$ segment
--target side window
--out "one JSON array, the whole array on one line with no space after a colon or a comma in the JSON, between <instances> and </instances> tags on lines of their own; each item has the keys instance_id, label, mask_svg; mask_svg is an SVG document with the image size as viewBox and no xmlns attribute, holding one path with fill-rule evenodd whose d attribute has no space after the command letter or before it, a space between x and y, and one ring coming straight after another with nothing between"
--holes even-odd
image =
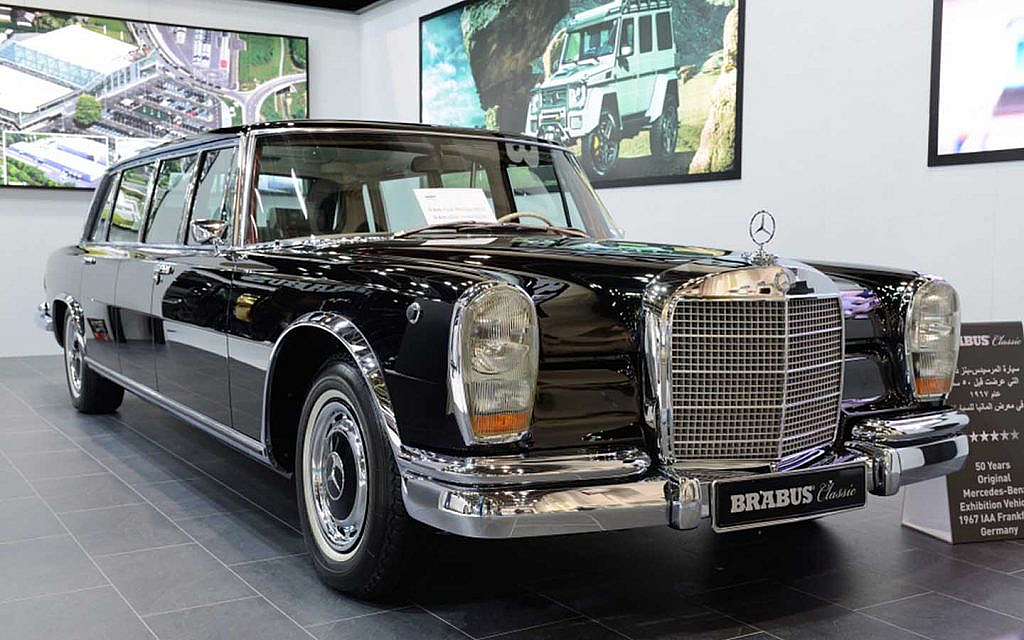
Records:
<instances>
[{"instance_id":1,"label":"side window","mask_svg":"<svg viewBox=\"0 0 1024 640\"><path fill-rule=\"evenodd\" d=\"M139 240L139 234L145 214L146 201L152 178L155 171L155 164L148 164L124 170L122 176L118 190L110 225L109 241L114 242L121 241L133 242Z\"/></svg>"},{"instance_id":2,"label":"side window","mask_svg":"<svg viewBox=\"0 0 1024 640\"><path fill-rule=\"evenodd\" d=\"M621 29L620 48L619 55L626 55L623 50L628 47L633 50L634 46L634 18L628 18L623 20Z\"/></svg>"},{"instance_id":3,"label":"side window","mask_svg":"<svg viewBox=\"0 0 1024 640\"><path fill-rule=\"evenodd\" d=\"M200 166L191 220L225 220L228 226L224 237L229 240L232 236L235 208L237 168L236 158L237 148L228 148L208 151L203 154ZM186 243L192 243L191 237L186 232Z\"/></svg>"},{"instance_id":4,"label":"side window","mask_svg":"<svg viewBox=\"0 0 1024 640\"><path fill-rule=\"evenodd\" d=\"M656 14L656 24L658 48L659 51L667 50L672 48L672 29L669 11Z\"/></svg>"},{"instance_id":5,"label":"side window","mask_svg":"<svg viewBox=\"0 0 1024 640\"><path fill-rule=\"evenodd\" d=\"M639 53L645 53L649 52L653 49L652 38L652 25L651 14L638 17L639 35Z\"/></svg>"},{"instance_id":6,"label":"side window","mask_svg":"<svg viewBox=\"0 0 1024 640\"><path fill-rule=\"evenodd\" d=\"M179 158L166 159L161 162L156 181L145 240L149 244L179 244L179 233L185 209L187 195L198 157L192 155Z\"/></svg>"},{"instance_id":7,"label":"side window","mask_svg":"<svg viewBox=\"0 0 1024 640\"><path fill-rule=\"evenodd\" d=\"M114 203L117 192L118 175L114 174L109 177L106 187L106 191L99 211L93 221L92 227L88 236L88 241L101 242L105 240L109 221L111 214L114 209Z\"/></svg>"},{"instance_id":8,"label":"side window","mask_svg":"<svg viewBox=\"0 0 1024 640\"><path fill-rule=\"evenodd\" d=\"M571 193L562 191L553 165L541 165L535 168L524 166L508 166L507 171L514 198L516 210L520 212L533 212L541 214L557 226L570 226L579 220L579 214ZM527 224L544 224L539 221L525 216L520 222Z\"/></svg>"}]
</instances>

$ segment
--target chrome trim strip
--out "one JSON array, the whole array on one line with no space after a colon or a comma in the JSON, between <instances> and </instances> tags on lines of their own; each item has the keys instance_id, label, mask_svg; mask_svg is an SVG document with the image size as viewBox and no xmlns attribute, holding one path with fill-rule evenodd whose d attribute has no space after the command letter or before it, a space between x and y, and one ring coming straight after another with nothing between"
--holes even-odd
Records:
<instances>
[{"instance_id":1,"label":"chrome trim strip","mask_svg":"<svg viewBox=\"0 0 1024 640\"><path fill-rule=\"evenodd\" d=\"M325 331L337 339L349 354L362 375L373 395L378 416L382 423L396 458L401 456L402 446L392 405L380 363L364 335L350 320L337 313L319 311L308 313L296 319L279 335L272 349L264 383L263 398L263 412L260 440L267 453L268 458L272 460L272 443L269 438L269 410L270 386L281 345L288 334L301 327L309 327Z\"/></svg>"},{"instance_id":2,"label":"chrome trim strip","mask_svg":"<svg viewBox=\"0 0 1024 640\"><path fill-rule=\"evenodd\" d=\"M871 417L854 424L851 430L851 435L854 440L891 445L950 436L958 433L969 424L968 416L954 409L945 409L930 413L916 413L891 417Z\"/></svg>"},{"instance_id":3,"label":"chrome trim strip","mask_svg":"<svg viewBox=\"0 0 1024 640\"><path fill-rule=\"evenodd\" d=\"M632 448L601 452L584 451L546 455L522 455L459 457L406 447L399 462L402 472L453 485L498 486L551 483L559 483L626 478L646 473L651 467L651 458L640 449Z\"/></svg>"},{"instance_id":4,"label":"chrome trim strip","mask_svg":"<svg viewBox=\"0 0 1024 640\"><path fill-rule=\"evenodd\" d=\"M250 455L266 463L270 462L263 444L235 430L165 396L147 386L142 385L111 369L91 359L87 355L85 359L89 366L100 374L125 388L141 398L168 411L175 416L237 450Z\"/></svg>"},{"instance_id":5,"label":"chrome trim strip","mask_svg":"<svg viewBox=\"0 0 1024 640\"><path fill-rule=\"evenodd\" d=\"M465 444L495 444L517 442L532 429L532 412L536 397L536 380L539 358L539 329L535 306L529 295L520 287L506 282L494 280L479 282L471 286L459 296L454 305L449 332L448 359L448 378L449 390L455 416ZM531 315L530 322L532 328L531 357L535 378L533 382L534 390L530 408L531 418L525 429L514 434L489 437L479 437L474 433L469 416L469 402L463 377L464 365L462 335L465 311L483 294L499 287L504 288L525 299Z\"/></svg>"},{"instance_id":6,"label":"chrome trim strip","mask_svg":"<svg viewBox=\"0 0 1024 640\"><path fill-rule=\"evenodd\" d=\"M606 531L647 526L664 526L667 521L664 477L652 477L632 482L593 487L516 490L508 489L484 491L449 486L416 476L403 477L403 494L407 511L415 519L444 531L468 537L497 539Z\"/></svg>"}]
</instances>

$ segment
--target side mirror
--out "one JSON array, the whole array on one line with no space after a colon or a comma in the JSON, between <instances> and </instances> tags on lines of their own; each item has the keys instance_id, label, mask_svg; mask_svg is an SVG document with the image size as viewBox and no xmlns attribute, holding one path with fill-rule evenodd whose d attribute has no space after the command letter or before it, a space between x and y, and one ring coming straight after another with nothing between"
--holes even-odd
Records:
<instances>
[{"instance_id":1,"label":"side mirror","mask_svg":"<svg viewBox=\"0 0 1024 640\"><path fill-rule=\"evenodd\" d=\"M629 45L625 45L620 48L620 57L627 57L633 55L633 47Z\"/></svg>"},{"instance_id":2,"label":"side mirror","mask_svg":"<svg viewBox=\"0 0 1024 640\"><path fill-rule=\"evenodd\" d=\"M201 245L210 244L220 244L227 229L227 223L222 220L196 220L191 223L190 228L191 237L196 243Z\"/></svg>"}]
</instances>

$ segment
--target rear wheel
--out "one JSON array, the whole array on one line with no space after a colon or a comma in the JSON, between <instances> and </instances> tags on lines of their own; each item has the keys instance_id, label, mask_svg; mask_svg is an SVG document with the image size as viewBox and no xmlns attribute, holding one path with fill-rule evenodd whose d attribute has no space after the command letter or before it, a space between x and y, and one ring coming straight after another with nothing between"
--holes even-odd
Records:
<instances>
[{"instance_id":1,"label":"rear wheel","mask_svg":"<svg viewBox=\"0 0 1024 640\"><path fill-rule=\"evenodd\" d=\"M64 328L64 358L67 383L72 404L80 412L89 414L110 413L116 410L123 401L124 389L93 371L85 360L85 340L81 328L72 313L68 311L65 315Z\"/></svg>"},{"instance_id":2,"label":"rear wheel","mask_svg":"<svg viewBox=\"0 0 1024 640\"><path fill-rule=\"evenodd\" d=\"M374 398L362 377L348 362L333 360L322 368L306 399L297 437L296 485L304 538L318 575L329 586L362 598L380 598L392 592L412 560L425 531L407 515L402 497L400 476L382 425L374 409Z\"/></svg>"},{"instance_id":3,"label":"rear wheel","mask_svg":"<svg viewBox=\"0 0 1024 640\"><path fill-rule=\"evenodd\" d=\"M603 110L600 115L597 126L583 138L583 150L582 157L585 168L590 172L598 176L603 176L613 168L618 159L621 134L620 128L613 114L609 111Z\"/></svg>"},{"instance_id":4,"label":"rear wheel","mask_svg":"<svg viewBox=\"0 0 1024 640\"><path fill-rule=\"evenodd\" d=\"M678 99L671 93L666 93L661 116L653 123L650 133L650 146L652 154L659 159L671 156L675 151L678 135L679 124L678 111Z\"/></svg>"}]
</instances>

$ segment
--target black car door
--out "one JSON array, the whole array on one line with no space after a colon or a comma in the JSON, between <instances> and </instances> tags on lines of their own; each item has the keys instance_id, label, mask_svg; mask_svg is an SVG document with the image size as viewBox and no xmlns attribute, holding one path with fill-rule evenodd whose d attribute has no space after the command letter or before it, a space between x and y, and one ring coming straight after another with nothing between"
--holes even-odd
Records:
<instances>
[{"instance_id":1,"label":"black car door","mask_svg":"<svg viewBox=\"0 0 1024 640\"><path fill-rule=\"evenodd\" d=\"M125 169L122 174L109 233L110 249L119 253L113 305L110 309L111 331L116 342L120 373L132 380L151 389L156 389L155 367L153 358L154 333L158 328L150 312L154 269L158 269L158 262L145 247L139 244L139 234L145 219L155 168L155 162Z\"/></svg>"},{"instance_id":2,"label":"black car door","mask_svg":"<svg viewBox=\"0 0 1024 640\"><path fill-rule=\"evenodd\" d=\"M155 354L158 389L161 395L200 414L224 427L231 426L231 404L228 376L225 322L233 268L231 261L212 245L197 245L188 232L190 202L196 202L199 219L209 219L205 197L209 189L209 167L222 152L233 156L233 151L229 148L162 160L154 192L154 202L146 235L146 244L164 249L154 281L152 312L162 330L156 335Z\"/></svg>"},{"instance_id":3,"label":"black car door","mask_svg":"<svg viewBox=\"0 0 1024 640\"><path fill-rule=\"evenodd\" d=\"M85 325L82 329L86 339L86 352L91 360L114 371L120 370L113 330L115 314L113 310L115 286L119 264L126 254L124 250L110 246L106 241L116 198L119 175L109 177L103 188L107 189L92 227L82 243L83 254L79 257L82 262L80 286L82 294L78 301L82 309Z\"/></svg>"}]
</instances>

